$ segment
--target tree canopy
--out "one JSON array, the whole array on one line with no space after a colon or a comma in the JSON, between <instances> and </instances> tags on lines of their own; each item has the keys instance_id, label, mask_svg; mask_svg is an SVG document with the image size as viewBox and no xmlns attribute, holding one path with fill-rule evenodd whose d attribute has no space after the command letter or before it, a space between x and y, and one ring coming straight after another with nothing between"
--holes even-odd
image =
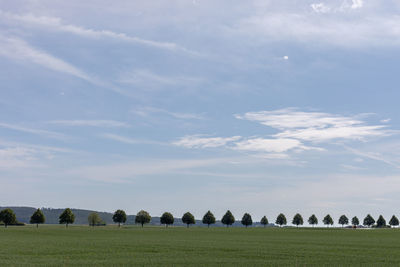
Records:
<instances>
[{"instance_id":1,"label":"tree canopy","mask_svg":"<svg viewBox=\"0 0 400 267\"><path fill-rule=\"evenodd\" d=\"M389 225L394 226L398 226L399 224L399 219L394 215L393 215L390 220L389 223Z\"/></svg>"},{"instance_id":2,"label":"tree canopy","mask_svg":"<svg viewBox=\"0 0 400 267\"><path fill-rule=\"evenodd\" d=\"M319 224L318 223L318 220L316 216L313 214L309 217L308 222L309 224L314 226L315 225Z\"/></svg>"},{"instance_id":3,"label":"tree canopy","mask_svg":"<svg viewBox=\"0 0 400 267\"><path fill-rule=\"evenodd\" d=\"M16 223L17 222L15 214L12 209L7 208L7 209L2 210L0 213L0 222L1 220L4 224L6 228L8 226L6 225L11 225Z\"/></svg>"},{"instance_id":4,"label":"tree canopy","mask_svg":"<svg viewBox=\"0 0 400 267\"><path fill-rule=\"evenodd\" d=\"M382 215L381 214L376 222L377 223L377 227L381 228L386 227L386 221Z\"/></svg>"},{"instance_id":5,"label":"tree canopy","mask_svg":"<svg viewBox=\"0 0 400 267\"><path fill-rule=\"evenodd\" d=\"M59 217L59 223L62 224L66 224L66 227L68 227L68 224L73 224L75 220L75 216L71 210L72 209L66 208Z\"/></svg>"},{"instance_id":6,"label":"tree canopy","mask_svg":"<svg viewBox=\"0 0 400 267\"><path fill-rule=\"evenodd\" d=\"M359 220L355 215L352 219L352 225L354 226L358 226L360 224Z\"/></svg>"},{"instance_id":7,"label":"tree canopy","mask_svg":"<svg viewBox=\"0 0 400 267\"><path fill-rule=\"evenodd\" d=\"M268 223L269 223L267 217L265 216L264 215L261 219L260 223L263 225L264 225L265 228Z\"/></svg>"},{"instance_id":8,"label":"tree canopy","mask_svg":"<svg viewBox=\"0 0 400 267\"><path fill-rule=\"evenodd\" d=\"M293 217L292 224L293 224L297 226L298 227L299 225L303 225L303 220L302 216L298 213Z\"/></svg>"},{"instance_id":9,"label":"tree canopy","mask_svg":"<svg viewBox=\"0 0 400 267\"><path fill-rule=\"evenodd\" d=\"M346 226L349 222L348 218L344 215L341 215L338 221L338 223L342 225L342 228L345 224Z\"/></svg>"},{"instance_id":10,"label":"tree canopy","mask_svg":"<svg viewBox=\"0 0 400 267\"><path fill-rule=\"evenodd\" d=\"M216 220L212 212L210 211L208 211L203 217L202 222L203 224L207 224L208 226L208 228L211 224L215 224Z\"/></svg>"},{"instance_id":11,"label":"tree canopy","mask_svg":"<svg viewBox=\"0 0 400 267\"><path fill-rule=\"evenodd\" d=\"M188 228L190 224L195 224L195 219L193 215L189 212L186 212L182 217L182 222L186 224L187 226Z\"/></svg>"},{"instance_id":12,"label":"tree canopy","mask_svg":"<svg viewBox=\"0 0 400 267\"><path fill-rule=\"evenodd\" d=\"M364 218L363 225L367 225L365 226L371 227L375 222L374 218L369 214Z\"/></svg>"},{"instance_id":13,"label":"tree canopy","mask_svg":"<svg viewBox=\"0 0 400 267\"><path fill-rule=\"evenodd\" d=\"M43 213L40 209L37 209L32 215L30 218L30 223L32 224L36 224L37 228L38 226L38 224L43 224L45 221L45 217Z\"/></svg>"},{"instance_id":14,"label":"tree canopy","mask_svg":"<svg viewBox=\"0 0 400 267\"><path fill-rule=\"evenodd\" d=\"M245 213L243 216L241 221L242 225L244 225L246 228L253 223L251 215L249 213Z\"/></svg>"},{"instance_id":15,"label":"tree canopy","mask_svg":"<svg viewBox=\"0 0 400 267\"><path fill-rule=\"evenodd\" d=\"M174 222L174 218L172 214L168 212L164 212L161 217L160 220L161 224L165 224L166 226L167 227L169 226L167 225L172 225Z\"/></svg>"},{"instance_id":16,"label":"tree canopy","mask_svg":"<svg viewBox=\"0 0 400 267\"><path fill-rule=\"evenodd\" d=\"M137 223L141 224L142 228L146 223L150 223L151 219L151 218L150 214L147 211L141 210L136 214L135 221L135 223Z\"/></svg>"},{"instance_id":17,"label":"tree canopy","mask_svg":"<svg viewBox=\"0 0 400 267\"><path fill-rule=\"evenodd\" d=\"M112 218L115 223L118 223L119 228L120 226L121 223L125 223L127 219L127 217L125 211L121 210L116 210Z\"/></svg>"},{"instance_id":18,"label":"tree canopy","mask_svg":"<svg viewBox=\"0 0 400 267\"><path fill-rule=\"evenodd\" d=\"M88 220L89 226L93 226L93 227L97 225L101 224L102 221L98 213L97 212L93 212L88 215Z\"/></svg>"},{"instance_id":19,"label":"tree canopy","mask_svg":"<svg viewBox=\"0 0 400 267\"><path fill-rule=\"evenodd\" d=\"M287 221L285 215L282 213L280 213L277 217L276 221L274 222L280 226L288 224L287 223Z\"/></svg>"},{"instance_id":20,"label":"tree canopy","mask_svg":"<svg viewBox=\"0 0 400 267\"><path fill-rule=\"evenodd\" d=\"M333 220L332 218L329 214L325 216L323 220L323 222L326 226L327 224L327 228L329 225L333 225Z\"/></svg>"},{"instance_id":21,"label":"tree canopy","mask_svg":"<svg viewBox=\"0 0 400 267\"><path fill-rule=\"evenodd\" d=\"M224 215L221 220L221 222L227 226L232 225L235 221L235 219L233 215L230 211L229 209Z\"/></svg>"}]
</instances>

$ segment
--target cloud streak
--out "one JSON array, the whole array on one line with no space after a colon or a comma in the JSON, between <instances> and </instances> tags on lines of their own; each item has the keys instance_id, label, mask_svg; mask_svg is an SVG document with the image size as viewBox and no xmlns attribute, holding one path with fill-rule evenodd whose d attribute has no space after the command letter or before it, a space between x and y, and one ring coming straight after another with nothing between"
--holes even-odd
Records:
<instances>
[{"instance_id":1,"label":"cloud streak","mask_svg":"<svg viewBox=\"0 0 400 267\"><path fill-rule=\"evenodd\" d=\"M70 33L87 38L97 39L102 38L109 38L131 43L173 51L181 51L193 55L199 55L198 53L171 42L162 42L150 40L128 35L124 33L119 33L107 30L96 30L70 24L66 24L62 22L61 18L55 17L39 16L35 16L31 14L20 15L2 11L0 9L0 17L7 21L14 21L22 23L25 26L35 26L62 32Z\"/></svg>"},{"instance_id":2,"label":"cloud streak","mask_svg":"<svg viewBox=\"0 0 400 267\"><path fill-rule=\"evenodd\" d=\"M49 121L48 123L57 125L68 126L78 126L97 127L130 127L130 125L124 122L117 121L113 120L56 120L52 121Z\"/></svg>"},{"instance_id":3,"label":"cloud streak","mask_svg":"<svg viewBox=\"0 0 400 267\"><path fill-rule=\"evenodd\" d=\"M52 70L59 72L68 74L87 81L94 84L98 85L101 83L87 74L85 72L70 64L43 51L34 48L24 41L20 39L7 37L0 35L0 56L20 61L26 61L34 63L46 68Z\"/></svg>"}]
</instances>

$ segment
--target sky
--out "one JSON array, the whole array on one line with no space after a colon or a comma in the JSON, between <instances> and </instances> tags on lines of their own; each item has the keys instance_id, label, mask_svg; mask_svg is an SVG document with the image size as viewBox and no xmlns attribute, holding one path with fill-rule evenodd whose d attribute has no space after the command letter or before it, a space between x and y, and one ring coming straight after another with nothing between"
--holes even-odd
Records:
<instances>
[{"instance_id":1,"label":"sky","mask_svg":"<svg viewBox=\"0 0 400 267\"><path fill-rule=\"evenodd\" d=\"M400 98L398 64L400 57L400 2L392 0L336 0L326 1L290 0L208 1L204 0L138 1L108 1L0 0L0 205L89 209L112 212L120 208L133 215L143 208L156 217L169 210L177 218L189 210L199 219L210 209L219 220L228 208L238 220L247 211L258 221L265 215L272 222L281 211L290 220L297 211L307 218L314 213L321 219L329 212L336 222L340 215L364 217L368 213L377 218L381 213L388 220L392 214L400 215L400 113L398 102Z\"/></svg>"}]
</instances>

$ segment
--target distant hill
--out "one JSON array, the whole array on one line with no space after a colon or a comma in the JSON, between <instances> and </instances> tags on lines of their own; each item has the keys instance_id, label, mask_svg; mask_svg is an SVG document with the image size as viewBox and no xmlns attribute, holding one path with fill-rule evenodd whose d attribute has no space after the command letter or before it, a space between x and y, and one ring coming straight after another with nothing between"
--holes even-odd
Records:
<instances>
[{"instance_id":1,"label":"distant hill","mask_svg":"<svg viewBox=\"0 0 400 267\"><path fill-rule=\"evenodd\" d=\"M93 212L97 212L103 221L107 224L114 224L112 219L113 213L79 209L71 209L75 216L75 224L88 224L88 215ZM16 215L18 221L29 224L30 218L32 214L36 211L36 208L30 207L15 207L9 206L7 207L0 207L0 211L1 210L8 208L12 209ZM46 224L59 224L59 216L63 211L64 209L45 208L41 208L46 218ZM135 224L135 215L127 215L127 220L126 224ZM152 217L150 225L160 225L160 217ZM174 226L185 226L180 218L175 218ZM220 227L224 226L219 220L212 226L216 226ZM236 221L233 225L235 227L242 227L240 221ZM207 226L202 224L201 220L196 220L196 226ZM252 226L261 226L259 222L254 222Z\"/></svg>"}]
</instances>

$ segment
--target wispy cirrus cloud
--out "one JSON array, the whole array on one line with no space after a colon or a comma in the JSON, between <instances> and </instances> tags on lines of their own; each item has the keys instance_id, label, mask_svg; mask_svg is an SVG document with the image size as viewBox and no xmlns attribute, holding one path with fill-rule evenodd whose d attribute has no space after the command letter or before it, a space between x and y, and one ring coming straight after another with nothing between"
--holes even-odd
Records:
<instances>
[{"instance_id":1,"label":"wispy cirrus cloud","mask_svg":"<svg viewBox=\"0 0 400 267\"><path fill-rule=\"evenodd\" d=\"M199 114L192 113L176 112L171 111L164 109L152 107L138 107L140 108L133 109L132 112L133 113L144 117L149 116L153 114L165 114L169 116L173 117L177 119L198 119L196 120L204 119L203 115Z\"/></svg>"},{"instance_id":2,"label":"wispy cirrus cloud","mask_svg":"<svg viewBox=\"0 0 400 267\"><path fill-rule=\"evenodd\" d=\"M26 127L24 126L14 124L4 123L0 123L0 127L12 130L28 133L45 137L50 138L64 140L68 139L68 137L66 135L56 132L39 129Z\"/></svg>"},{"instance_id":3,"label":"wispy cirrus cloud","mask_svg":"<svg viewBox=\"0 0 400 267\"><path fill-rule=\"evenodd\" d=\"M78 126L97 127L129 127L131 126L127 123L119 121L111 120L55 120L53 121L49 121L48 123L57 125L68 126Z\"/></svg>"},{"instance_id":4,"label":"wispy cirrus cloud","mask_svg":"<svg viewBox=\"0 0 400 267\"><path fill-rule=\"evenodd\" d=\"M18 38L8 37L2 36L0 33L0 56L16 60L21 61L31 62L46 68L56 71L68 74L87 81L94 84L99 85L100 83L97 79L93 78L83 71L69 63L65 62L65 61L38 49L31 46L23 40Z\"/></svg>"},{"instance_id":5,"label":"wispy cirrus cloud","mask_svg":"<svg viewBox=\"0 0 400 267\"><path fill-rule=\"evenodd\" d=\"M177 141L173 142L173 144L179 146L189 148L210 148L221 147L227 145L227 144L238 140L242 138L240 136L226 137L205 137L201 135L190 135L192 136L187 136L183 137Z\"/></svg>"},{"instance_id":6,"label":"wispy cirrus cloud","mask_svg":"<svg viewBox=\"0 0 400 267\"><path fill-rule=\"evenodd\" d=\"M101 137L115 141L127 144L133 144L131 145L140 144L161 145L165 145L164 143L155 141L148 140L136 139L128 137L115 134L111 133L104 133L99 135Z\"/></svg>"},{"instance_id":7,"label":"wispy cirrus cloud","mask_svg":"<svg viewBox=\"0 0 400 267\"><path fill-rule=\"evenodd\" d=\"M171 42L163 42L150 40L128 35L124 33L120 33L107 30L98 30L90 29L76 25L63 23L62 19L57 17L40 16L36 16L32 14L26 14L20 15L2 11L0 9L0 18L6 21L21 22L24 26L33 27L31 26L41 27L52 30L69 33L92 39L109 38L132 43L142 45L173 51L181 51L193 55L199 55L199 53L186 48Z\"/></svg>"},{"instance_id":8,"label":"wispy cirrus cloud","mask_svg":"<svg viewBox=\"0 0 400 267\"><path fill-rule=\"evenodd\" d=\"M290 107L289 109L283 109L270 111L250 112L240 115L235 115L235 118L258 122L262 124L281 131L273 136L279 138L291 138L306 141L318 142L327 141L338 139L349 140L363 140L369 137L383 137L391 134L386 125L369 125L355 116L345 116L319 112L309 112L299 111Z\"/></svg>"}]
</instances>

